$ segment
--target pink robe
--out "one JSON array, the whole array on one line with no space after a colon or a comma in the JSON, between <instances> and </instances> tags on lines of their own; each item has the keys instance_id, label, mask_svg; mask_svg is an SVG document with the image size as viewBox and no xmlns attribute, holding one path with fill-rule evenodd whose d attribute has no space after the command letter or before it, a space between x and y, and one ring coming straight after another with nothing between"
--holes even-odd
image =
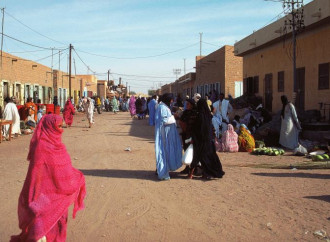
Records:
<instances>
[{"instance_id":1,"label":"pink robe","mask_svg":"<svg viewBox=\"0 0 330 242\"><path fill-rule=\"evenodd\" d=\"M73 121L73 115L75 112L74 107L71 102L72 101L68 100L65 105L63 112L63 118L66 124L70 126L72 125Z\"/></svg>"},{"instance_id":2,"label":"pink robe","mask_svg":"<svg viewBox=\"0 0 330 242\"><path fill-rule=\"evenodd\" d=\"M78 210L85 208L83 202L86 193L85 186L85 179L82 173L72 166L70 157L65 146L61 140L63 130L58 126L62 124L62 119L59 115L49 114L42 118L36 128L30 143L30 148L28 158L30 162L25 182L18 200L18 207L19 227L22 231L20 235L12 236L11 241L36 241L46 236L47 241L51 241L64 242L66 238L66 233L68 210L69 206L74 202L73 217L74 218Z\"/></svg>"}]
</instances>

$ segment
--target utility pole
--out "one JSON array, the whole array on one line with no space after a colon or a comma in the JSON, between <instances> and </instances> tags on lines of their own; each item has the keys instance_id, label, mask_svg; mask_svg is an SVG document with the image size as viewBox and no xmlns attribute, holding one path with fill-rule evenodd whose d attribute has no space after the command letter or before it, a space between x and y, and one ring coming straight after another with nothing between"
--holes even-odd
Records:
<instances>
[{"instance_id":1,"label":"utility pole","mask_svg":"<svg viewBox=\"0 0 330 242\"><path fill-rule=\"evenodd\" d=\"M128 82L126 82L126 97L128 93Z\"/></svg>"},{"instance_id":2,"label":"utility pole","mask_svg":"<svg viewBox=\"0 0 330 242\"><path fill-rule=\"evenodd\" d=\"M70 97L69 97L71 101L71 63L72 49L73 48L72 44L70 44L69 49L69 95Z\"/></svg>"},{"instance_id":3,"label":"utility pole","mask_svg":"<svg viewBox=\"0 0 330 242\"><path fill-rule=\"evenodd\" d=\"M59 68L58 66L60 72L61 57L61 52L60 49L58 55L59 53Z\"/></svg>"},{"instance_id":4,"label":"utility pole","mask_svg":"<svg viewBox=\"0 0 330 242\"><path fill-rule=\"evenodd\" d=\"M3 56L3 46L4 30L4 9L6 8L3 8L1 9L2 13L2 28L1 35L2 33L1 40L1 68L2 70Z\"/></svg>"},{"instance_id":5,"label":"utility pole","mask_svg":"<svg viewBox=\"0 0 330 242\"><path fill-rule=\"evenodd\" d=\"M110 68L107 73L108 75L107 74L108 78L107 80L108 82L108 89L110 89Z\"/></svg>"},{"instance_id":6,"label":"utility pole","mask_svg":"<svg viewBox=\"0 0 330 242\"><path fill-rule=\"evenodd\" d=\"M292 58L293 64L292 62L293 68L293 75L294 93L296 89L299 93L299 89L297 81L296 64L296 37L298 32L304 28L304 17L303 0L283 0L283 6L285 14L291 15L291 19L285 20L285 30L288 25L288 29L292 30L292 48L293 54Z\"/></svg>"},{"instance_id":7,"label":"utility pole","mask_svg":"<svg viewBox=\"0 0 330 242\"><path fill-rule=\"evenodd\" d=\"M186 73L186 58L184 58L184 76Z\"/></svg>"},{"instance_id":8,"label":"utility pole","mask_svg":"<svg viewBox=\"0 0 330 242\"><path fill-rule=\"evenodd\" d=\"M129 97L130 95L130 85L129 87Z\"/></svg>"}]
</instances>

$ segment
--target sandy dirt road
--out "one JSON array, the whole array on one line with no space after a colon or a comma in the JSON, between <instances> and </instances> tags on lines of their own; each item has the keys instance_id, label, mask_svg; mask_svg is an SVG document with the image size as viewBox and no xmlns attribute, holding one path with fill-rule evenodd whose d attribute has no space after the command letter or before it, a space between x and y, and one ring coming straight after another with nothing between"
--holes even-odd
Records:
<instances>
[{"instance_id":1,"label":"sandy dirt road","mask_svg":"<svg viewBox=\"0 0 330 242\"><path fill-rule=\"evenodd\" d=\"M288 170L252 168L246 165L274 162L293 164L303 158L289 156L275 157L261 156L257 157L244 153L228 154L218 152L226 174L223 179L207 181L199 179L188 180L177 172L172 172L170 181L158 181L155 172L154 143L154 129L147 125L147 120L132 120L128 113L102 113L101 115L95 114L95 124L92 129L87 129L87 122L82 114L75 115L73 127L64 131L63 140L71 156L73 165L85 174L87 187L86 208L78 213L75 220L69 215L67 241L229 241L319 241L312 233L322 229L330 233L330 170ZM9 241L11 235L19 233L17 214L17 200L26 175L28 164L26 160L31 136L22 136L10 142L0 143L0 241ZM124 151L129 146L132 151Z\"/></svg>"}]
</instances>

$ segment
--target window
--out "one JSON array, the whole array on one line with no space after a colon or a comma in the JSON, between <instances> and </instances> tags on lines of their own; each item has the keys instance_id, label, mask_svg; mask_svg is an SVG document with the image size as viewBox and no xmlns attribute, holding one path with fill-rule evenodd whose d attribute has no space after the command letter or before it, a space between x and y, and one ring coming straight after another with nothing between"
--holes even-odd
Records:
<instances>
[{"instance_id":1,"label":"window","mask_svg":"<svg viewBox=\"0 0 330 242\"><path fill-rule=\"evenodd\" d=\"M280 71L279 73L278 71L278 92L284 92L284 71Z\"/></svg>"},{"instance_id":2,"label":"window","mask_svg":"<svg viewBox=\"0 0 330 242\"><path fill-rule=\"evenodd\" d=\"M325 63L323 64L319 64L318 84L318 89L320 90L325 89L329 89L329 63Z\"/></svg>"},{"instance_id":3,"label":"window","mask_svg":"<svg viewBox=\"0 0 330 242\"><path fill-rule=\"evenodd\" d=\"M249 77L246 79L247 83L247 90L248 94L253 94L254 92L253 81L253 77Z\"/></svg>"},{"instance_id":4,"label":"window","mask_svg":"<svg viewBox=\"0 0 330 242\"><path fill-rule=\"evenodd\" d=\"M246 89L248 94L254 94L259 92L259 76L255 76L253 77L249 77L244 79L244 81L246 82L245 86L246 84Z\"/></svg>"},{"instance_id":5,"label":"window","mask_svg":"<svg viewBox=\"0 0 330 242\"><path fill-rule=\"evenodd\" d=\"M208 86L206 83L204 86L204 94L203 92L204 96L205 98L205 95L208 95Z\"/></svg>"}]
</instances>

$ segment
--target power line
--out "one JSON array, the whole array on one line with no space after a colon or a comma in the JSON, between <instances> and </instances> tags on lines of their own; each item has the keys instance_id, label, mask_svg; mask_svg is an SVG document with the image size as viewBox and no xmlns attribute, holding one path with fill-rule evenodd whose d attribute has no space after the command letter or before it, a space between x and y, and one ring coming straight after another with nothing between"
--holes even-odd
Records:
<instances>
[{"instance_id":1,"label":"power line","mask_svg":"<svg viewBox=\"0 0 330 242\"><path fill-rule=\"evenodd\" d=\"M187 46L183 48L168 52L167 52L160 54L147 56L133 57L115 57L103 55L101 55L89 52L80 50L78 48L77 50L83 53L85 53L91 55L107 58L114 59L139 59L150 58L162 56L173 53L178 52L183 50L194 46L200 43L194 43L194 44Z\"/></svg>"},{"instance_id":2,"label":"power line","mask_svg":"<svg viewBox=\"0 0 330 242\"><path fill-rule=\"evenodd\" d=\"M66 45L65 43L58 41L47 36L33 29L22 22L13 16L14 15L9 14L6 10L5 12L6 14L21 24L27 28L41 36L42 36L48 39L61 44Z\"/></svg>"},{"instance_id":3,"label":"power line","mask_svg":"<svg viewBox=\"0 0 330 242\"><path fill-rule=\"evenodd\" d=\"M38 62L44 60L53 56L55 54L52 53L51 55L38 59L33 62ZM69 48L62 50L64 51L68 49Z\"/></svg>"},{"instance_id":4,"label":"power line","mask_svg":"<svg viewBox=\"0 0 330 242\"><path fill-rule=\"evenodd\" d=\"M10 54L25 53L31 53L35 52L48 51L48 48L47 50L45 49L41 49L43 50L38 50L24 51L18 51L6 52Z\"/></svg>"},{"instance_id":5,"label":"power line","mask_svg":"<svg viewBox=\"0 0 330 242\"><path fill-rule=\"evenodd\" d=\"M80 60L87 68L89 70L94 73L95 73L82 59L77 52L75 48L73 48L73 49L77 56Z\"/></svg>"},{"instance_id":6,"label":"power line","mask_svg":"<svg viewBox=\"0 0 330 242\"><path fill-rule=\"evenodd\" d=\"M32 46L38 48L48 50L53 50L51 49L58 50L63 50L63 47L62 49L58 48L54 48L44 47L36 45L29 43L26 42L15 38L10 36L3 33L0 33L1 34L6 37L14 40L21 43Z\"/></svg>"},{"instance_id":7,"label":"power line","mask_svg":"<svg viewBox=\"0 0 330 242\"><path fill-rule=\"evenodd\" d=\"M169 77L164 77L166 76L161 77L157 76L146 76L132 75L128 74L116 73L112 72L110 73L122 76L130 76L135 77L150 78L173 78L173 76Z\"/></svg>"}]
</instances>

